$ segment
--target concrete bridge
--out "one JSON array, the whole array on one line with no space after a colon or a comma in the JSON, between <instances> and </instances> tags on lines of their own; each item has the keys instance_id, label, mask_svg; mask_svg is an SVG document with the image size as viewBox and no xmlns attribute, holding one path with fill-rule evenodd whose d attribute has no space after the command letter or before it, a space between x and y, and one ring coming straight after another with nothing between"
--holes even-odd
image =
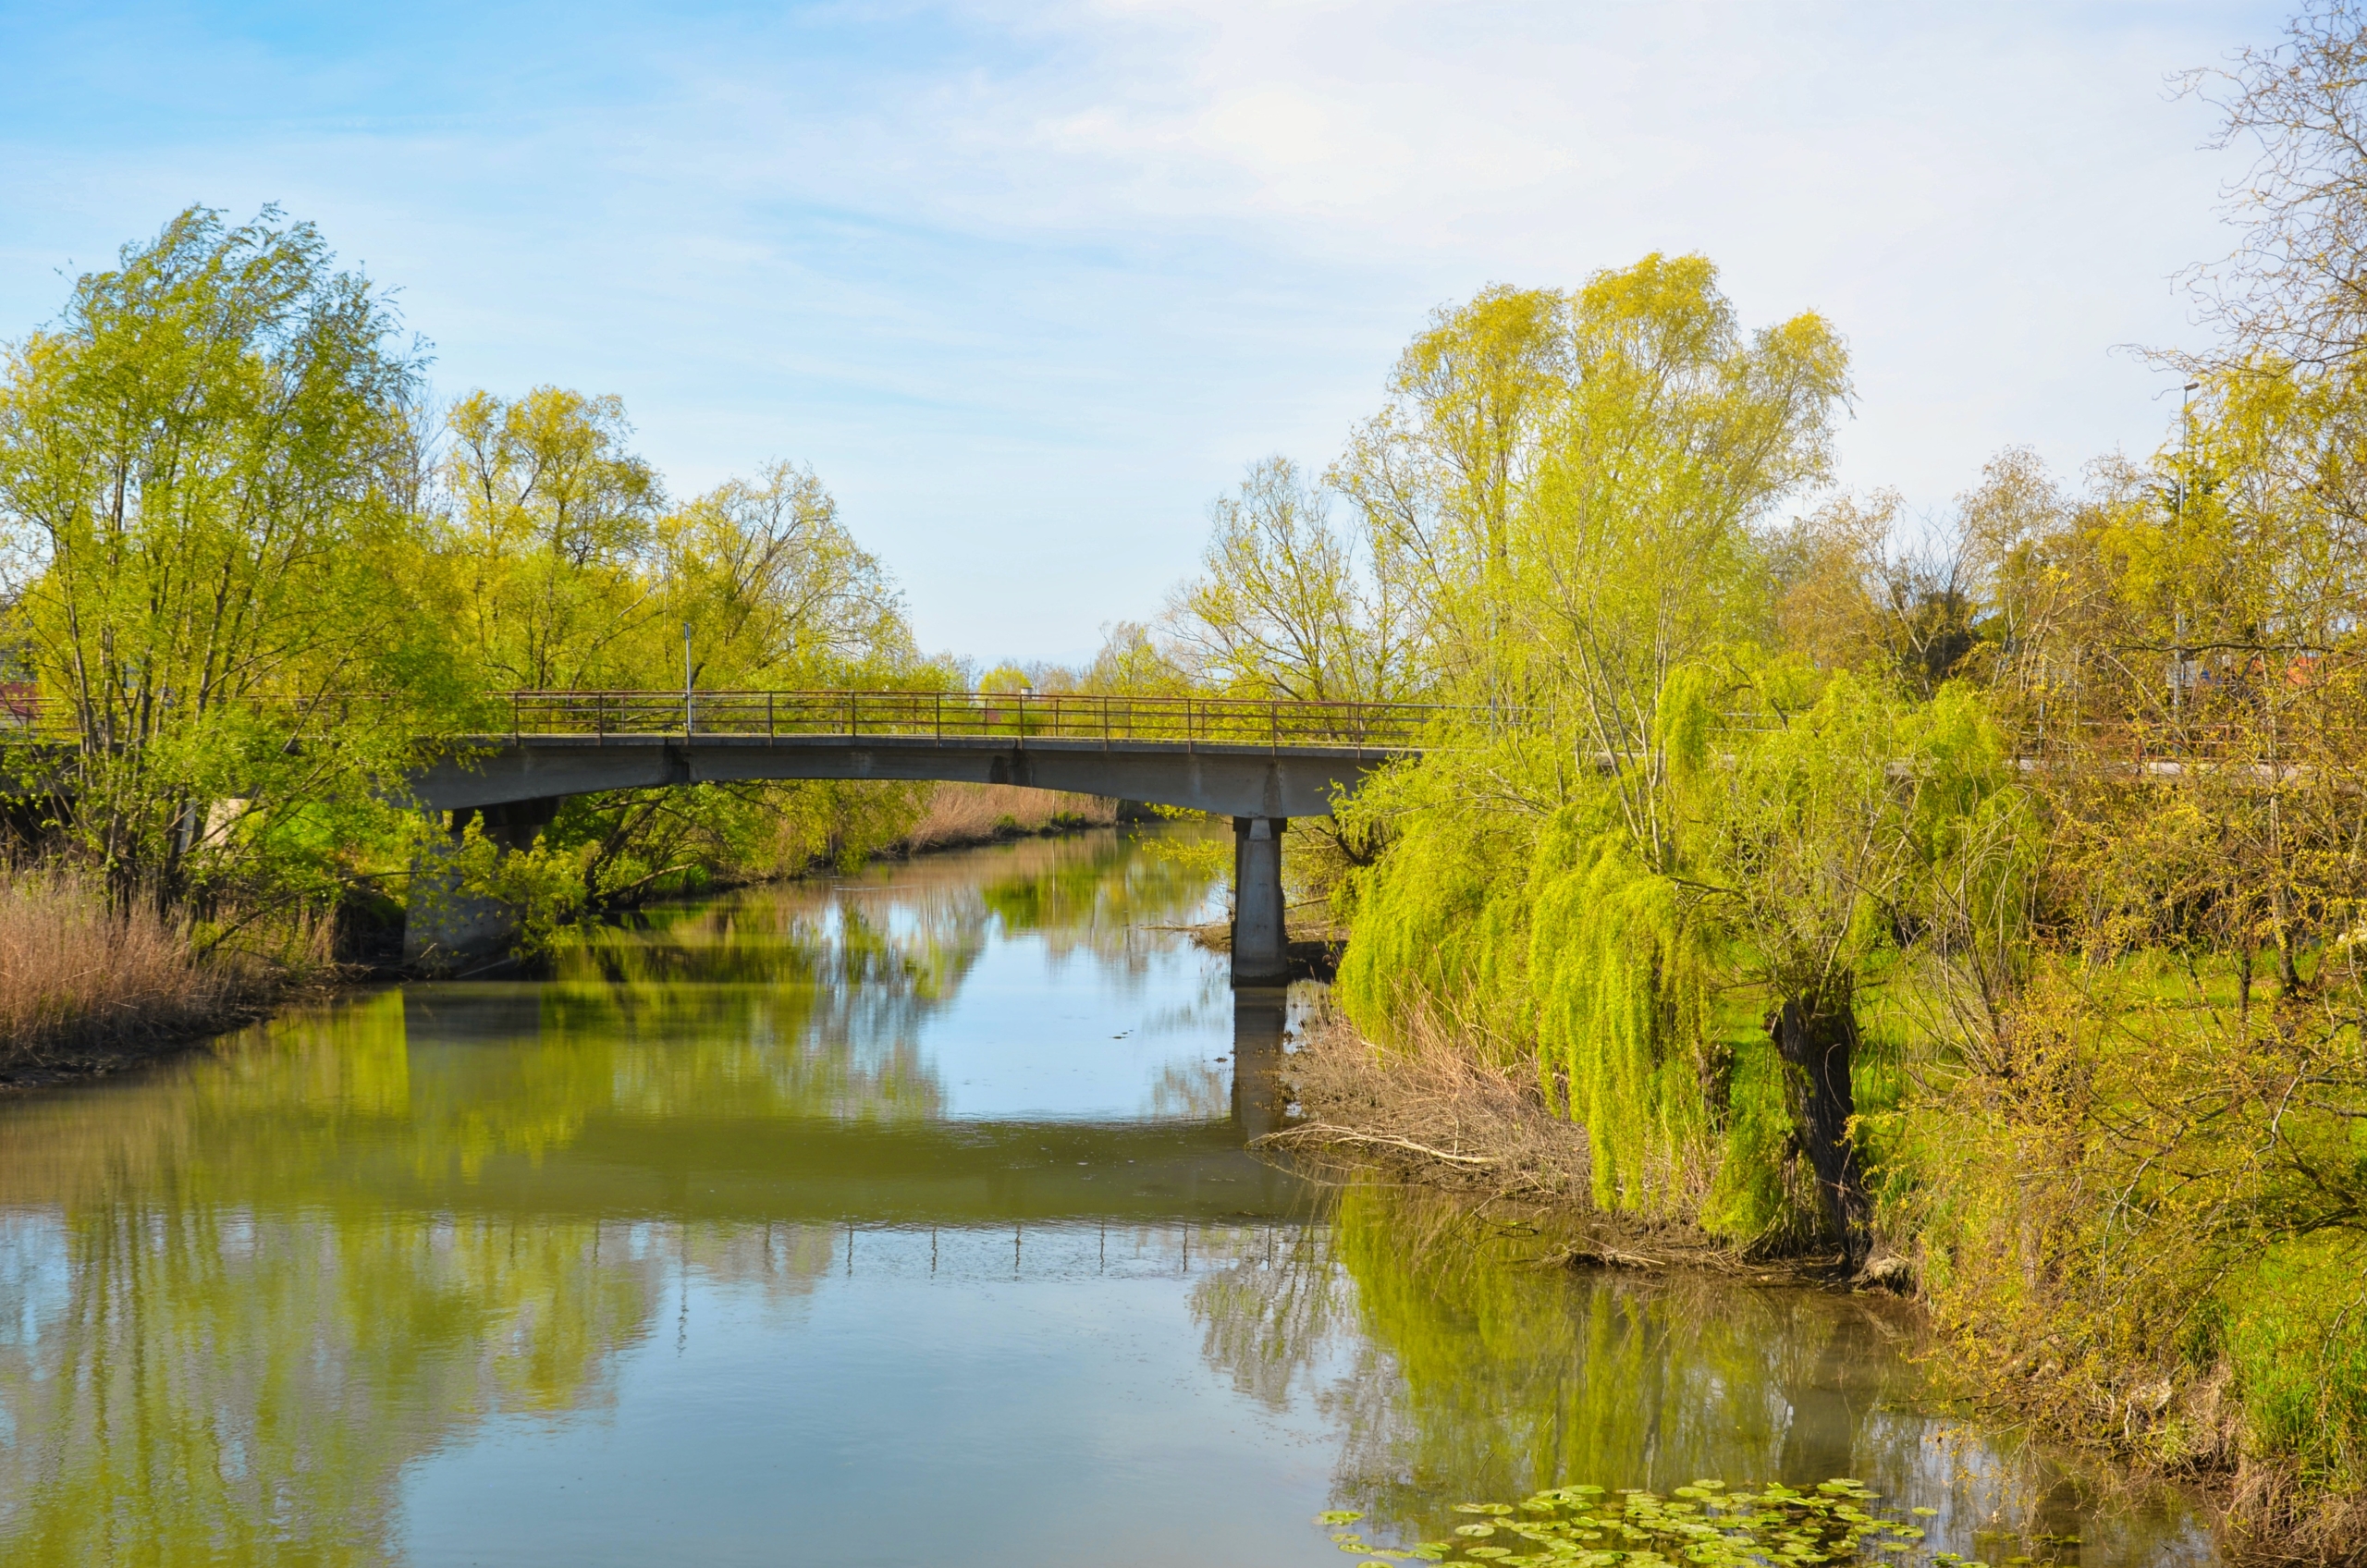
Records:
<instances>
[{"instance_id":1,"label":"concrete bridge","mask_svg":"<svg viewBox=\"0 0 2367 1568\"><path fill-rule=\"evenodd\" d=\"M819 778L1003 783L1195 809L1233 819L1235 835L1234 983L1267 985L1287 975L1280 842L1289 818L1322 815L1384 762L1414 753L1439 710L1421 704L913 692L516 692L507 699L508 729L457 738L411 785L421 806L448 814L456 835L473 820L497 840L522 848L572 794L698 783ZM413 958L468 951L508 937L505 913L481 902L448 898L417 900L405 950Z\"/></svg>"}]
</instances>

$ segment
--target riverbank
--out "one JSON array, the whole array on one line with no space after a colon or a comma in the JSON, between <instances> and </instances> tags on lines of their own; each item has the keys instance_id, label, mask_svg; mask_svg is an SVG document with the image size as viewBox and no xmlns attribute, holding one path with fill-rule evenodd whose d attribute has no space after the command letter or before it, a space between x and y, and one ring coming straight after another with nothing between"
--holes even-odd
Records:
<instances>
[{"instance_id":1,"label":"riverbank","mask_svg":"<svg viewBox=\"0 0 2367 1568\"><path fill-rule=\"evenodd\" d=\"M1375 1170L1401 1187L1437 1192L1498 1227L1515 1225L1546 1262L1808 1284L1843 1292L1903 1297L1932 1346L1929 1366L1938 1390L2000 1428L2018 1427L2057 1446L2091 1454L2135 1485L2169 1485L2191 1497L2230 1562L2352 1568L2367 1562L2367 1506L2275 1460L2247 1450L2240 1369L2226 1360L2196 1389L2160 1387L2151 1404L2132 1415L2067 1404L2069 1395L2117 1376L2110 1369L1999 1355L1965 1341L1966 1315L1924 1275L1937 1266L1920 1235L1878 1250L1864 1269L1850 1271L1840 1256L1754 1252L1680 1221L1645 1221L1595 1206L1587 1133L1529 1071L1483 1062L1466 1044L1417 1029L1400 1047L1376 1047L1336 1013L1322 1011L1304 1028L1283 1072L1296 1115L1293 1125L1258 1141L1265 1151L1335 1177Z\"/></svg>"},{"instance_id":2,"label":"riverbank","mask_svg":"<svg viewBox=\"0 0 2367 1568\"><path fill-rule=\"evenodd\" d=\"M1437 1190L1492 1212L1514 1213L1551 1236L1556 1261L1574 1266L1702 1269L1755 1280L1894 1289L1905 1277L1896 1268L1878 1266L1854 1280L1834 1256L1759 1256L1681 1220L1649 1221L1603 1211L1590 1200L1592 1169L1587 1130L1549 1100L1533 1075L1488 1062L1431 1029L1416 1029L1402 1047L1384 1052L1328 1009L1305 1024L1283 1072L1297 1116L1291 1125L1258 1140L1258 1147L1298 1162L1346 1170L1381 1170L1399 1181Z\"/></svg>"},{"instance_id":3,"label":"riverbank","mask_svg":"<svg viewBox=\"0 0 2367 1568\"><path fill-rule=\"evenodd\" d=\"M299 934L299 941L321 962L298 965L233 950L202 955L190 922L141 903L114 908L102 887L83 876L60 868L0 868L0 1093L109 1074L251 1022L295 998L333 985L336 968L325 962L325 931Z\"/></svg>"}]
</instances>

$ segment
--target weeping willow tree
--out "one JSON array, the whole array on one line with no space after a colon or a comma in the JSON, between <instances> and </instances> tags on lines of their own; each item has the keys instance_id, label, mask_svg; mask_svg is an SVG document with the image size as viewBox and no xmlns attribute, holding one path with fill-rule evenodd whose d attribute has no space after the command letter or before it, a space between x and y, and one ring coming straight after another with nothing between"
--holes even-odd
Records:
<instances>
[{"instance_id":1,"label":"weeping willow tree","mask_svg":"<svg viewBox=\"0 0 2367 1568\"><path fill-rule=\"evenodd\" d=\"M2004 741L1970 689L1950 684L1928 703L1909 703L1894 688L1843 673L1821 677L1789 663L1755 672L1749 685L1726 696L1756 726L1698 776L1705 829L1703 910L1723 945L1729 968L1763 1009L1760 1023L1781 1066L1783 1099L1814 1196L1805 1217L1854 1264L1863 1261L1870 1241L1871 1207L1857 1116L1895 1102L1899 1087L1882 1053L1868 1056L1862 996L1935 937L1951 937L1962 913L1955 896L1974 880L1991 884L1985 908L2010 909L2005 888L2026 872L2030 828L2021 792L2009 782ZM1726 1183L1735 1196L1773 1173L1765 1167L1733 1169Z\"/></svg>"},{"instance_id":2,"label":"weeping willow tree","mask_svg":"<svg viewBox=\"0 0 2367 1568\"><path fill-rule=\"evenodd\" d=\"M1690 892L1677 879L1650 871L1603 802L1559 813L1539 844L1531 876L1536 888L1527 954L1536 991L1538 1064L1548 1082L1566 1084L1570 1114L1588 1128L1594 1198L1602 1207L1664 1212L1699 1208L1716 1109L1726 1097L1731 1063L1714 1039L1711 964Z\"/></svg>"},{"instance_id":3,"label":"weeping willow tree","mask_svg":"<svg viewBox=\"0 0 2367 1568\"><path fill-rule=\"evenodd\" d=\"M1391 1039L1419 1016L1453 1025L1476 1018L1502 1052L1533 1051L1549 1090L1589 1130L1598 1202L1638 1214L1698 1214L1713 1197L1736 1084L1758 1084L1719 1036L1711 971L1716 932L1700 895L1704 836L1689 816L1689 792L1714 726L1683 672L1716 649L1761 638L1772 611L1754 532L1774 507L1827 474L1833 419L1847 395L1846 350L1816 315L1746 332L1702 258L1654 256L1569 292L1491 290L1436 320L1401 361L1389 410L1361 432L1335 479L1421 573L1431 688L1473 714L1413 766L1369 788L1353 812L1391 842L1388 854L1344 884L1339 900L1355 932L1340 977L1343 1004L1366 1031Z\"/></svg>"}]
</instances>

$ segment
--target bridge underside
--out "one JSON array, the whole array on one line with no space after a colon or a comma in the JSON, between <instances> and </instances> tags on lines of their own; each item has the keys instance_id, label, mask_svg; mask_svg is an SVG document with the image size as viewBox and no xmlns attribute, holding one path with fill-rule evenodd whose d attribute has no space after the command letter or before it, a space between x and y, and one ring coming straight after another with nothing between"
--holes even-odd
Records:
<instances>
[{"instance_id":1,"label":"bridge underside","mask_svg":"<svg viewBox=\"0 0 2367 1568\"><path fill-rule=\"evenodd\" d=\"M1056 739L1015 741L1008 737L673 735L476 737L413 778L418 802L435 810L464 810L598 791L696 783L809 778L955 781L1020 785L1195 809L1223 816L1279 818L1329 814L1332 799L1397 753L1384 750Z\"/></svg>"},{"instance_id":2,"label":"bridge underside","mask_svg":"<svg viewBox=\"0 0 2367 1568\"><path fill-rule=\"evenodd\" d=\"M1397 753L1382 749L1090 739L935 736L528 735L475 737L412 778L412 795L423 808L479 815L488 832L523 847L564 797L601 791L722 782L818 778L968 782L1033 787L1194 809L1233 819L1236 839L1232 969L1237 985L1267 985L1288 977L1289 957L1281 868L1282 830L1290 817L1328 815L1334 800ZM439 894L414 908L406 934L406 958L431 967L505 946L514 923L508 909L480 900ZM415 867L415 888L435 888L438 871Z\"/></svg>"}]
</instances>

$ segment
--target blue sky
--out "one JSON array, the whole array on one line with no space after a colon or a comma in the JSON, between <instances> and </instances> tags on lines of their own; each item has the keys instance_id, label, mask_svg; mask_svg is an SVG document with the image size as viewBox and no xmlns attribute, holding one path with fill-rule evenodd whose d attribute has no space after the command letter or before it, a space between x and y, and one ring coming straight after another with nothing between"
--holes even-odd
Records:
<instances>
[{"instance_id":1,"label":"blue sky","mask_svg":"<svg viewBox=\"0 0 2367 1568\"><path fill-rule=\"evenodd\" d=\"M243 215L276 201L399 293L408 325L433 341L439 392L554 383L624 397L643 450L685 495L779 456L812 463L906 587L923 644L990 659L1084 656L1108 620L1150 615L1200 548L1208 500L1269 451L1320 466L1379 400L1388 365L1430 309L1492 281L1564 286L1656 249L1708 253L1749 324L1817 308L1851 339L1859 399L1842 438L1844 482L1940 510L2001 445L2030 443L2067 473L2103 451L2149 449L2169 427L2168 377L2119 346L2200 342L2172 275L2229 248L2215 196L2246 160L2204 150L2214 115L2165 79L2278 34L2285 6L2233 3L1579 4L1151 0L1035 5L37 5L0 0L0 337L16 337L55 312L70 278L194 201Z\"/></svg>"}]
</instances>

